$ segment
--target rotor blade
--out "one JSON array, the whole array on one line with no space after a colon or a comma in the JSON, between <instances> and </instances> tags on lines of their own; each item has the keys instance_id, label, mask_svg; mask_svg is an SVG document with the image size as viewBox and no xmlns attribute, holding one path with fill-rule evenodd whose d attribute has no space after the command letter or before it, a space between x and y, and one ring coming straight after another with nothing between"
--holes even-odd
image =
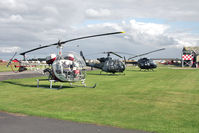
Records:
<instances>
[{"instance_id":1,"label":"rotor blade","mask_svg":"<svg viewBox=\"0 0 199 133\"><path fill-rule=\"evenodd\" d=\"M114 32L110 33L100 34L88 36L82 37L77 38L68 40L67 41L59 42L62 44L66 43L77 40L89 38L95 37L104 36L116 34L125 33L123 32Z\"/></svg>"},{"instance_id":2,"label":"rotor blade","mask_svg":"<svg viewBox=\"0 0 199 133\"><path fill-rule=\"evenodd\" d=\"M165 48L160 48L162 49L159 49L152 51L142 54L134 56L129 58L130 59L142 56L155 52L163 50L165 50Z\"/></svg>"},{"instance_id":3,"label":"rotor blade","mask_svg":"<svg viewBox=\"0 0 199 133\"><path fill-rule=\"evenodd\" d=\"M84 56L82 51L80 51L80 55L83 59L85 62L86 64L86 60Z\"/></svg>"},{"instance_id":4,"label":"rotor blade","mask_svg":"<svg viewBox=\"0 0 199 133\"><path fill-rule=\"evenodd\" d=\"M37 50L48 47L56 45L60 45L63 44L77 40L79 40L89 38L103 36L111 35L116 34L125 33L123 32L113 32L109 33L99 34L94 35L81 37L72 39L66 41L60 42L60 41L57 43L52 44L39 47L26 51L22 53L19 54L21 55L25 55L27 53Z\"/></svg>"},{"instance_id":5,"label":"rotor blade","mask_svg":"<svg viewBox=\"0 0 199 133\"><path fill-rule=\"evenodd\" d=\"M121 58L123 57L119 55L114 52L108 51L110 52L101 52L104 54L108 54L108 55L112 54L117 56Z\"/></svg>"},{"instance_id":6,"label":"rotor blade","mask_svg":"<svg viewBox=\"0 0 199 133\"><path fill-rule=\"evenodd\" d=\"M11 59L9 61L7 65L7 68L9 66L15 56L16 56L17 52L15 52Z\"/></svg>"},{"instance_id":7,"label":"rotor blade","mask_svg":"<svg viewBox=\"0 0 199 133\"><path fill-rule=\"evenodd\" d=\"M114 53L122 54L126 55L135 56L135 54L124 52L116 52Z\"/></svg>"},{"instance_id":8,"label":"rotor blade","mask_svg":"<svg viewBox=\"0 0 199 133\"><path fill-rule=\"evenodd\" d=\"M119 55L114 52L108 52L115 55L121 58L123 57Z\"/></svg>"},{"instance_id":9,"label":"rotor blade","mask_svg":"<svg viewBox=\"0 0 199 133\"><path fill-rule=\"evenodd\" d=\"M126 57L124 55L124 61L126 66Z\"/></svg>"},{"instance_id":10,"label":"rotor blade","mask_svg":"<svg viewBox=\"0 0 199 133\"><path fill-rule=\"evenodd\" d=\"M55 45L59 44L58 43L54 43L54 44L47 45L39 47L26 51L22 53L19 54L21 55L25 55L27 53L37 50L48 47Z\"/></svg>"}]
</instances>

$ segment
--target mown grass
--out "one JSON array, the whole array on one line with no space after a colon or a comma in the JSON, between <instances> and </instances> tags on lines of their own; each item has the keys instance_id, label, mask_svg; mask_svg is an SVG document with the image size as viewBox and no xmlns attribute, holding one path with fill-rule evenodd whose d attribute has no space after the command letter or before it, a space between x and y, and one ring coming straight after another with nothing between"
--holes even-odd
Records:
<instances>
[{"instance_id":1,"label":"mown grass","mask_svg":"<svg viewBox=\"0 0 199 133\"><path fill-rule=\"evenodd\" d=\"M99 124L112 126L130 129L134 129L162 133L199 133L199 70L195 69L191 70L181 70L164 68L160 68L152 72L141 72L136 69L127 68L129 69L125 71L126 75L119 75L115 76L111 75L98 75L100 71L92 71L87 73L87 84L90 85L97 83L97 87L95 89L91 88L73 88L65 86L65 89L57 90L40 88L36 88L36 78L10 80L0 82L0 110L12 112L22 113L30 115L42 116L60 119ZM48 85L48 82L43 82L42 85Z\"/></svg>"},{"instance_id":2,"label":"mown grass","mask_svg":"<svg viewBox=\"0 0 199 133\"><path fill-rule=\"evenodd\" d=\"M4 72L11 71L11 68L9 67L7 67L7 63L0 63L0 72Z\"/></svg>"}]
</instances>

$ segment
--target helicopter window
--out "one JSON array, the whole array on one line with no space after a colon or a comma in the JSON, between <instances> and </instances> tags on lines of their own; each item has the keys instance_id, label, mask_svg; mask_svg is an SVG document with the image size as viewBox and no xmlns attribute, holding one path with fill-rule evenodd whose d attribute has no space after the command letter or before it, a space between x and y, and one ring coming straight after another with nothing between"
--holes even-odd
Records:
<instances>
[{"instance_id":1,"label":"helicopter window","mask_svg":"<svg viewBox=\"0 0 199 133\"><path fill-rule=\"evenodd\" d=\"M85 71L84 73L83 69L86 65L83 59L77 53L71 52L73 53L67 53L62 55L62 57L56 59L52 65L55 76L62 81L78 81L82 79L85 79ZM70 55L72 56L69 56Z\"/></svg>"},{"instance_id":2,"label":"helicopter window","mask_svg":"<svg viewBox=\"0 0 199 133\"><path fill-rule=\"evenodd\" d=\"M151 64L156 64L153 62L154 61L150 59L149 62Z\"/></svg>"},{"instance_id":3,"label":"helicopter window","mask_svg":"<svg viewBox=\"0 0 199 133\"><path fill-rule=\"evenodd\" d=\"M118 62L118 67L122 68L123 70L124 66L122 62Z\"/></svg>"},{"instance_id":4,"label":"helicopter window","mask_svg":"<svg viewBox=\"0 0 199 133\"><path fill-rule=\"evenodd\" d=\"M68 65L64 63L63 63L62 67L63 65L63 72L67 72L72 70L73 69L73 65L72 64L68 64Z\"/></svg>"},{"instance_id":5,"label":"helicopter window","mask_svg":"<svg viewBox=\"0 0 199 133\"><path fill-rule=\"evenodd\" d=\"M81 56L74 52L67 52L69 53L65 53L63 56L63 57L65 60L69 60L73 61L76 67L81 67L82 68L86 66L85 62L84 61Z\"/></svg>"},{"instance_id":6,"label":"helicopter window","mask_svg":"<svg viewBox=\"0 0 199 133\"><path fill-rule=\"evenodd\" d=\"M56 66L56 73L61 74L61 68L59 63L57 63Z\"/></svg>"}]
</instances>

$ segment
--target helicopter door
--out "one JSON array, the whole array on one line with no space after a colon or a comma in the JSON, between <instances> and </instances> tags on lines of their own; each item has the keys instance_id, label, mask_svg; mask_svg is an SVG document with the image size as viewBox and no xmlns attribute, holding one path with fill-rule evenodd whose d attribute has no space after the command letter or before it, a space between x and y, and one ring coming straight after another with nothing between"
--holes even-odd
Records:
<instances>
[{"instance_id":1,"label":"helicopter door","mask_svg":"<svg viewBox=\"0 0 199 133\"><path fill-rule=\"evenodd\" d=\"M114 72L115 71L115 67L114 64L115 64L113 60L108 60L110 61L106 61L104 67L103 66L104 71L109 72Z\"/></svg>"}]
</instances>

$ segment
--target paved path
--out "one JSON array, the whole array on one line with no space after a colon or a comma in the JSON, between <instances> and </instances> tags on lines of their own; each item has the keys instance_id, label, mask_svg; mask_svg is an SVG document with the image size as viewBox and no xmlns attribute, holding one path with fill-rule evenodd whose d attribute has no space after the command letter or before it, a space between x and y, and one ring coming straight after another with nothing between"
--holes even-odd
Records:
<instances>
[{"instance_id":1,"label":"paved path","mask_svg":"<svg viewBox=\"0 0 199 133\"><path fill-rule=\"evenodd\" d=\"M21 72L17 73L11 72L0 72L0 81L11 79L18 79L25 78L38 77L44 75L35 71L26 71L24 72L19 73Z\"/></svg>"},{"instance_id":2,"label":"paved path","mask_svg":"<svg viewBox=\"0 0 199 133\"><path fill-rule=\"evenodd\" d=\"M92 124L86 124L73 122L69 121L59 120L47 118L29 116L17 114L8 113L0 111L0 133L149 133L144 131L130 130L105 126L101 126ZM35 77L41 76L41 74L34 72L13 73L11 72L0 72L0 81L10 79L26 78Z\"/></svg>"},{"instance_id":3,"label":"paved path","mask_svg":"<svg viewBox=\"0 0 199 133\"><path fill-rule=\"evenodd\" d=\"M106 126L99 126L91 124L89 124L77 123L68 121L60 120L45 118L36 117L10 113L0 112L0 132L3 133L147 133L143 131L136 131L128 130L117 128L110 127Z\"/></svg>"}]
</instances>

